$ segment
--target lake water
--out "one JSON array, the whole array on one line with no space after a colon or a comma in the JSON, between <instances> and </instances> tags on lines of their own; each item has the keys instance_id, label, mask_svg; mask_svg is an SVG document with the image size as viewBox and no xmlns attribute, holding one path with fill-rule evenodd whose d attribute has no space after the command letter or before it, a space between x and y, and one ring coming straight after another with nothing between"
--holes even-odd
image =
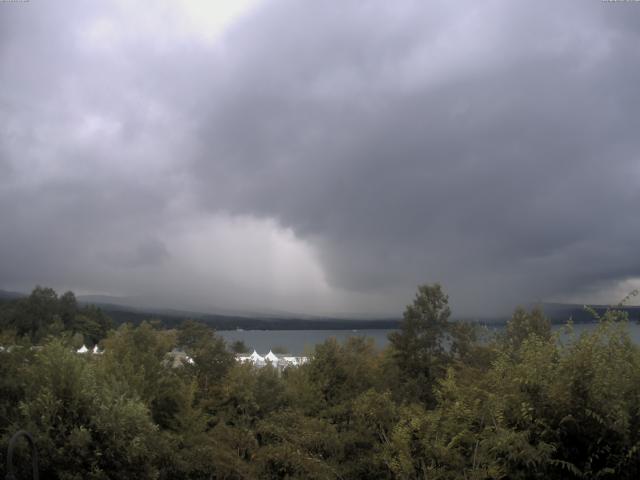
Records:
<instances>
[{"instance_id":1,"label":"lake water","mask_svg":"<svg viewBox=\"0 0 640 480\"><path fill-rule=\"evenodd\" d=\"M305 355L313 351L315 345L323 342L330 337L334 337L339 341L343 341L352 336L364 336L373 338L379 349L388 344L387 334L395 330L377 329L371 330L267 330L217 331L228 343L239 340L243 341L251 351L255 350L262 355L277 347L281 347L293 355Z\"/></svg>"},{"instance_id":2,"label":"lake water","mask_svg":"<svg viewBox=\"0 0 640 480\"><path fill-rule=\"evenodd\" d=\"M241 339L251 351L256 350L261 354L265 354L270 350L280 346L293 355L305 355L311 352L316 344L321 343L333 336L339 341L343 341L349 337L356 336L364 336L373 338L377 347L384 348L388 343L387 335L395 330L381 329L373 329L369 330L265 330L227 331L217 332L229 343ZM629 324L629 330L631 337L636 343L640 344L640 325L634 322ZM578 335L595 327L595 322L586 324L575 324L573 330ZM554 325L553 330L563 330L563 325ZM502 327L489 327L494 331L499 331Z\"/></svg>"}]
</instances>

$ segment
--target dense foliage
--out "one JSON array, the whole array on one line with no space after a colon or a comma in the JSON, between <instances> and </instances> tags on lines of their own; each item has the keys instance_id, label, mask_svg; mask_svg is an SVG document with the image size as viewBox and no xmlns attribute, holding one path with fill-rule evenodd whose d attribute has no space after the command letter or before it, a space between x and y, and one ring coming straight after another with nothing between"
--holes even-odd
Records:
<instances>
[{"instance_id":1,"label":"dense foliage","mask_svg":"<svg viewBox=\"0 0 640 480\"><path fill-rule=\"evenodd\" d=\"M0 339L2 344L17 338L26 339L35 344L40 344L46 336L75 336L76 343L85 341L92 345L97 343L106 336L112 325L111 319L98 308L91 306L80 307L73 292L67 292L60 296L53 289L37 286L28 297L0 302Z\"/></svg>"},{"instance_id":2,"label":"dense foliage","mask_svg":"<svg viewBox=\"0 0 640 480\"><path fill-rule=\"evenodd\" d=\"M640 348L629 340L624 314L609 310L590 333L559 337L552 332L542 312L517 310L502 334L481 338L475 327L451 321L448 300L439 285L420 286L414 303L407 307L401 329L390 337L389 348L379 352L369 340L355 337L342 344L332 339L317 346L309 364L279 373L270 367L259 369L235 362L232 350L205 325L186 321L178 330L166 330L151 322L109 330L109 319L96 309L78 307L71 292L59 297L50 289L37 288L30 297L0 305L1 344L13 347L0 353L0 454L3 467L7 441L11 434L22 427L34 433L41 460L41 478L64 479L427 479L637 479L640 469ZM100 342L104 355L80 355L73 350L78 342ZM176 347L184 349L194 362L178 362L168 354ZM25 466L23 450L17 459Z\"/></svg>"}]
</instances>

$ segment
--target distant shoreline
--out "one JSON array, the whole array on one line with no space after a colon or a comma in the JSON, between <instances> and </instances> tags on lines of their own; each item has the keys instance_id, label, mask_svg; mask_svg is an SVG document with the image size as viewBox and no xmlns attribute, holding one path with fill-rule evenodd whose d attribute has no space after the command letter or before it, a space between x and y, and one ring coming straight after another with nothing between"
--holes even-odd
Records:
<instances>
[{"instance_id":1,"label":"distant shoreline","mask_svg":"<svg viewBox=\"0 0 640 480\"><path fill-rule=\"evenodd\" d=\"M360 319L351 318L260 315L209 314L201 312L192 312L172 310L159 310L138 308L112 303L81 301L77 302L82 305L94 305L113 319L115 325L126 323L139 324L145 321L156 321L166 328L177 328L183 321L188 319L200 321L219 331L231 331L238 330L253 331L296 330L308 331L315 330L387 330L400 328L402 320L400 316L396 318ZM564 325L570 320L577 324L586 324L596 322L592 312L585 309L583 305L575 304L543 303L525 305L527 310L540 306L553 325ZM630 322L640 322L640 306L616 306L594 305L590 308L600 316L609 308L618 309L627 312ZM454 318L453 321L467 321L481 326L494 327L501 327L510 319L510 315L485 318ZM25 294L0 290L0 302L13 302L25 297Z\"/></svg>"},{"instance_id":2,"label":"distant shoreline","mask_svg":"<svg viewBox=\"0 0 640 480\"><path fill-rule=\"evenodd\" d=\"M250 317L227 315L205 314L195 314L191 317L187 314L171 314L156 312L129 310L121 307L102 305L97 305L112 318L116 324L129 323L138 324L146 320L158 320L167 328L173 328L179 326L181 322L187 319L192 319L200 321L219 331L247 330L355 330L376 330L399 329L402 322L401 318L367 320L359 319L313 318L263 317ZM565 325L570 319L575 323L592 323L598 321L583 306L575 305L552 305L544 305L543 310L553 325ZM491 327L503 326L511 316L485 319L452 319L456 321L469 321L476 324ZM628 313L630 321L637 321L640 316L640 307L633 306L619 308ZM610 307L598 305L591 308L601 316Z\"/></svg>"}]
</instances>

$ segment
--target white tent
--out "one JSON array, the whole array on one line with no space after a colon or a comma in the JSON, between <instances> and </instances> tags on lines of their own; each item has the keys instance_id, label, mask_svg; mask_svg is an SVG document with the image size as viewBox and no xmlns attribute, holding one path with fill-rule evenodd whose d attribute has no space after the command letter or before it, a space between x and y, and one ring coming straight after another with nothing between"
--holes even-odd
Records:
<instances>
[{"instance_id":1,"label":"white tent","mask_svg":"<svg viewBox=\"0 0 640 480\"><path fill-rule=\"evenodd\" d=\"M270 362L275 365L276 364L278 363L278 357L270 350L268 354L264 357L265 360Z\"/></svg>"},{"instance_id":2,"label":"white tent","mask_svg":"<svg viewBox=\"0 0 640 480\"><path fill-rule=\"evenodd\" d=\"M77 350L77 353L79 353L83 354L89 352L89 350L83 343L82 347Z\"/></svg>"},{"instance_id":3,"label":"white tent","mask_svg":"<svg viewBox=\"0 0 640 480\"><path fill-rule=\"evenodd\" d=\"M254 349L254 351L250 356L249 358L251 362L255 365L264 365L265 361L264 357L260 356Z\"/></svg>"},{"instance_id":4,"label":"white tent","mask_svg":"<svg viewBox=\"0 0 640 480\"><path fill-rule=\"evenodd\" d=\"M103 353L99 351L98 345L95 345L92 351L93 354L100 354Z\"/></svg>"},{"instance_id":5,"label":"white tent","mask_svg":"<svg viewBox=\"0 0 640 480\"><path fill-rule=\"evenodd\" d=\"M309 361L308 357L300 356L283 356L279 357L271 351L263 357L254 350L252 354L248 356L237 355L235 359L241 363L249 362L257 367L264 367L267 362L280 370L290 366L299 366Z\"/></svg>"}]
</instances>

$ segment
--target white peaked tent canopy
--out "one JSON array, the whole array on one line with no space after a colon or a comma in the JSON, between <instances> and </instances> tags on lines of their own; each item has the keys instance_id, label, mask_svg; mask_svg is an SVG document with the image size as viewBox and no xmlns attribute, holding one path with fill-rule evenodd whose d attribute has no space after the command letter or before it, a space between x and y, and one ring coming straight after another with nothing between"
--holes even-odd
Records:
<instances>
[{"instance_id":1,"label":"white peaked tent canopy","mask_svg":"<svg viewBox=\"0 0 640 480\"><path fill-rule=\"evenodd\" d=\"M264 362L265 361L264 357L260 356L255 349L252 354L249 356L250 360L254 363L260 362Z\"/></svg>"},{"instance_id":2,"label":"white peaked tent canopy","mask_svg":"<svg viewBox=\"0 0 640 480\"><path fill-rule=\"evenodd\" d=\"M270 350L268 354L264 357L264 359L273 363L277 363L278 361L278 357Z\"/></svg>"},{"instance_id":3,"label":"white peaked tent canopy","mask_svg":"<svg viewBox=\"0 0 640 480\"><path fill-rule=\"evenodd\" d=\"M77 350L77 353L87 353L89 350L83 343L82 347Z\"/></svg>"},{"instance_id":4,"label":"white peaked tent canopy","mask_svg":"<svg viewBox=\"0 0 640 480\"><path fill-rule=\"evenodd\" d=\"M264 357L259 355L255 349L252 354L248 356L236 356L237 361L242 363L249 362L258 367L264 367L268 362L279 368L284 368L288 366L298 366L308 362L308 357L283 356L279 357L270 350Z\"/></svg>"}]
</instances>

